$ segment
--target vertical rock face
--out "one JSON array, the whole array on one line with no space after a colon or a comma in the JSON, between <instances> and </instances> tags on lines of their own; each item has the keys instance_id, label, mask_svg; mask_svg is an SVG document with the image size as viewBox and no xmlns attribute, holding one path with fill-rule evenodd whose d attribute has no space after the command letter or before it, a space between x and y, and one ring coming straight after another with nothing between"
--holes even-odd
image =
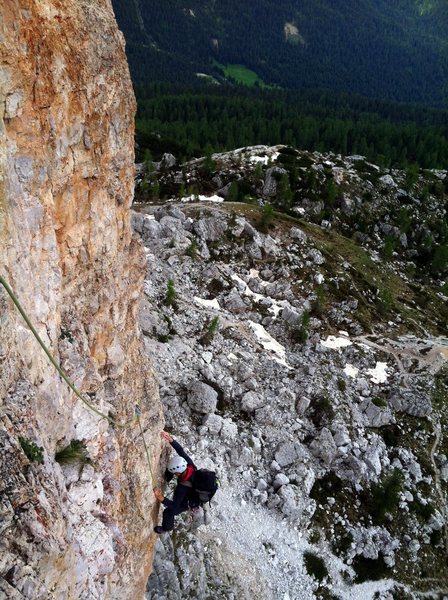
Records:
<instances>
[{"instance_id":1,"label":"vertical rock face","mask_svg":"<svg viewBox=\"0 0 448 600\"><path fill-rule=\"evenodd\" d=\"M128 216L133 192L133 120L135 104L121 36L117 28L109 0L7 0L0 6L0 275L9 281L45 343L80 389L98 409L122 423L133 416L134 403L139 402L154 474L158 472L160 409L154 373L144 359L136 319L144 272L144 252L132 235ZM125 428L115 427L87 409L62 381L1 288L0 307L0 598L141 598L152 561L152 529L155 510L151 478L137 423ZM68 446L73 439L85 443L89 463L58 464L54 453ZM42 449L42 464L31 450L29 444Z\"/></svg>"}]
</instances>

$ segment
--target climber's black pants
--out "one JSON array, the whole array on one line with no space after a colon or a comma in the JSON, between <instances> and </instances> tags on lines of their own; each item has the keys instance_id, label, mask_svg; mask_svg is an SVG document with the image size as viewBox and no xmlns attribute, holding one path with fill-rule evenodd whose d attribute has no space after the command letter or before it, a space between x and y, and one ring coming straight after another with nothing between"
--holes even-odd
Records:
<instances>
[{"instance_id":1,"label":"climber's black pants","mask_svg":"<svg viewBox=\"0 0 448 600\"><path fill-rule=\"evenodd\" d=\"M175 516L180 514L188 509L188 505L187 507L182 507L176 510L169 508L165 508L163 513L162 522L162 528L166 531L171 531L174 527Z\"/></svg>"}]
</instances>

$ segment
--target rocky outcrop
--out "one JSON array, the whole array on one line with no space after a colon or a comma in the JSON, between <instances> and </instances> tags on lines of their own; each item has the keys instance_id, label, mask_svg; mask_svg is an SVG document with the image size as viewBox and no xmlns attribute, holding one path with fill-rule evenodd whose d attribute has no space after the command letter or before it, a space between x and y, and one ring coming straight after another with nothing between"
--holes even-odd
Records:
<instances>
[{"instance_id":1,"label":"rocky outcrop","mask_svg":"<svg viewBox=\"0 0 448 600\"><path fill-rule=\"evenodd\" d=\"M46 344L80 389L98 409L122 422L132 417L135 401L143 408L142 420L153 461L152 470L158 472L160 414L155 376L141 352L141 337L136 321L145 263L141 244L133 236L128 215L133 193L133 120L135 105L122 41L109 0L52 1L10 0L0 8L0 272L10 283ZM0 497L0 596L11 598L141 598L151 566L153 540L151 536L155 508L144 450L136 423L122 430L89 411L71 392L52 367L3 291L0 295L0 454L1 458ZM79 441L88 456L78 457L76 468L55 462L55 454L75 440Z\"/></svg>"}]
</instances>

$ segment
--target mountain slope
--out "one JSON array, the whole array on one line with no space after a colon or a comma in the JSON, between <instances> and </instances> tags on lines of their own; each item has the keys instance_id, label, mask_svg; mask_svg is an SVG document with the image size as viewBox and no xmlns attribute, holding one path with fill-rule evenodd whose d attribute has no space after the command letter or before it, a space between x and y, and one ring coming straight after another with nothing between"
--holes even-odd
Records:
<instances>
[{"instance_id":1,"label":"mountain slope","mask_svg":"<svg viewBox=\"0 0 448 600\"><path fill-rule=\"evenodd\" d=\"M389 171L357 158L293 152L291 148L255 146L177 165L170 156L154 166L162 199L138 205L132 223L144 242L148 266L141 317L146 350L160 373L160 390L168 427L200 467L217 470L222 484L206 516L179 515L174 533L160 536L146 598L150 600L221 599L305 600L322 599L357 600L434 598L448 585L446 572L448 464L447 429L447 294L448 254L440 278L430 261L419 263L418 232L440 236L439 226L446 221L446 172L419 172L411 182L404 171ZM287 193L286 174L295 175L294 199ZM244 202L237 202L236 185L247 194ZM186 184L196 185L196 193L183 194ZM176 291L175 300L167 292L170 279Z\"/></svg>"},{"instance_id":2,"label":"mountain slope","mask_svg":"<svg viewBox=\"0 0 448 600\"><path fill-rule=\"evenodd\" d=\"M448 58L446 40L448 13L445 3L424 3L407 0L392 3L382 0L377 2L344 0L338 2L302 0L260 0L256 3L241 3L231 0L221 2L190 0L170 0L160 3L150 0L136 0L130 5L122 0L114 0L113 4L119 24L127 38L128 56L135 81L164 80L192 82L198 72L211 75L218 79L224 75L218 64L241 64L255 71L266 83L293 89L304 87L320 87L403 101L415 101L442 105L448 77Z\"/></svg>"}]
</instances>

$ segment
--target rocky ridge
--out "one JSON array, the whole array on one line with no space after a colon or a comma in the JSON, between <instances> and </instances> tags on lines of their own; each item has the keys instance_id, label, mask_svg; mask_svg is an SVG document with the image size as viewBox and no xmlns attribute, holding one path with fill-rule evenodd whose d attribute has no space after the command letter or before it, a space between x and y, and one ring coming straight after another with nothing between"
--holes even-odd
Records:
<instances>
[{"instance_id":1,"label":"rocky ridge","mask_svg":"<svg viewBox=\"0 0 448 600\"><path fill-rule=\"evenodd\" d=\"M434 597L448 586L442 570L446 548L447 441L442 429L446 424L446 322L435 309L429 318L415 299L414 279L402 272L405 260L396 253L392 260L383 260L370 240L341 236L344 224L336 222L340 209L336 209L332 223L315 225L303 206L292 207L302 218L267 212L255 204L224 202L222 164L253 162L275 160L279 149L254 149L212 157L222 169L180 203L169 199L161 206L144 204L134 216L134 227L144 241L148 265L141 319L147 352L158 369L167 425L200 465L217 469L223 485L204 524L185 518L173 536L160 537L147 598L251 598L256 582L261 582L265 598L383 598L417 598L424 592ZM198 186L197 163L159 170L160 186L191 181ZM436 303L443 304L443 280L415 284ZM400 291L389 306L381 295L381 285ZM269 174L265 172L259 189L269 189ZM205 202L206 191L215 204Z\"/></svg>"}]
</instances>

